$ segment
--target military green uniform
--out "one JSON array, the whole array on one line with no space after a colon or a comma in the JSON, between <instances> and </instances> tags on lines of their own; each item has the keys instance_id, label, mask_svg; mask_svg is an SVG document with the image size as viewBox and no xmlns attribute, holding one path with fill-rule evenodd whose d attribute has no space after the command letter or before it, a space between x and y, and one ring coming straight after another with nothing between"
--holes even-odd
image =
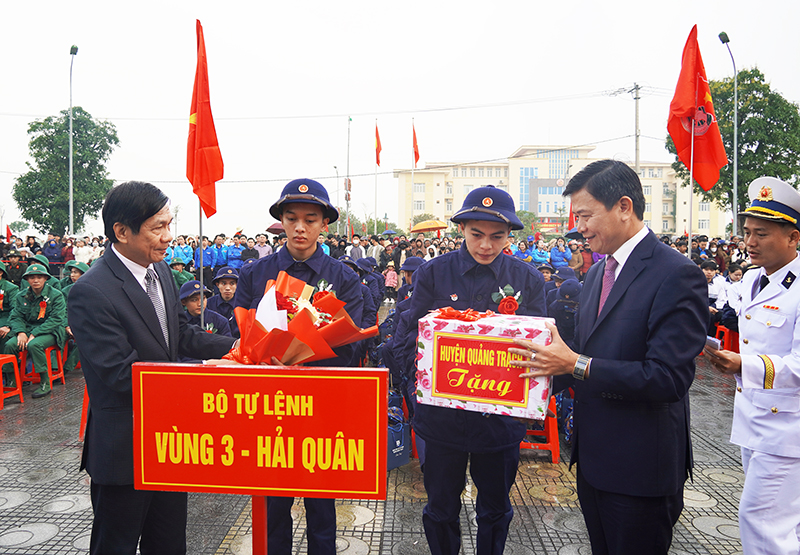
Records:
<instances>
[{"instance_id":1,"label":"military green uniform","mask_svg":"<svg viewBox=\"0 0 800 555\"><path fill-rule=\"evenodd\" d=\"M18 295L9 319L10 333L11 337L4 346L4 353L17 355L19 350L16 336L21 332L33 337L27 344L26 348L36 370L40 375L47 373L47 363L44 352L47 347L54 346L63 347L66 339L67 311L64 298L60 291L51 285L48 280L38 296L29 288ZM33 395L49 393L49 380L42 376L41 385ZM45 271L42 265L34 264L26 271L26 276ZM3 367L3 372L13 372L13 366L8 364ZM38 317L44 307L43 317Z\"/></svg>"},{"instance_id":2,"label":"military green uniform","mask_svg":"<svg viewBox=\"0 0 800 555\"><path fill-rule=\"evenodd\" d=\"M64 372L67 373L75 369L79 361L79 350L77 345L73 340L70 344L67 358L64 362ZM70 266L70 271L73 267L83 274L90 268L84 263L80 262L70 261L65 266ZM67 304L67 309L69 302L69 293L75 282L74 283L70 276L68 284L62 287L61 292Z\"/></svg>"},{"instance_id":3,"label":"military green uniform","mask_svg":"<svg viewBox=\"0 0 800 555\"><path fill-rule=\"evenodd\" d=\"M176 284L179 289L186 282L194 280L195 276L191 273L184 270L179 271L173 266L180 264L185 266L184 261L179 257L173 257L170 263L171 268L173 277Z\"/></svg>"},{"instance_id":4,"label":"military green uniform","mask_svg":"<svg viewBox=\"0 0 800 555\"><path fill-rule=\"evenodd\" d=\"M49 273L50 269L49 262L45 256L41 254L34 256L31 260L31 265L36 264L41 264L47 269L48 275L47 285L49 285L60 291L61 287L60 281ZM26 292L29 287L29 283L26 279L22 279L19 285L20 293Z\"/></svg>"},{"instance_id":5,"label":"military green uniform","mask_svg":"<svg viewBox=\"0 0 800 555\"><path fill-rule=\"evenodd\" d=\"M4 263L0 262L0 290L0 328L6 327L10 328L9 319L17 297L19 293L19 288L7 279L7 269ZM7 334L0 338L0 353L7 342L12 336L10 329Z\"/></svg>"}]
</instances>

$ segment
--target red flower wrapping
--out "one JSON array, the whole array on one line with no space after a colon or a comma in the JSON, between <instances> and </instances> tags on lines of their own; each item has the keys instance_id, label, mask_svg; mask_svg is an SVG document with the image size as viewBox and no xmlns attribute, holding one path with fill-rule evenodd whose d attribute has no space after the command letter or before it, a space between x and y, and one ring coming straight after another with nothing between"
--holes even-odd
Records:
<instances>
[{"instance_id":1,"label":"red flower wrapping","mask_svg":"<svg viewBox=\"0 0 800 555\"><path fill-rule=\"evenodd\" d=\"M319 291L315 293L314 294L312 298L312 302L315 303L319 302L327 296L331 294L329 291Z\"/></svg>"},{"instance_id":2,"label":"red flower wrapping","mask_svg":"<svg viewBox=\"0 0 800 555\"><path fill-rule=\"evenodd\" d=\"M501 314L510 315L514 315L519 307L518 303L514 297L508 296L503 298L500 302L498 306L498 312Z\"/></svg>"}]
</instances>

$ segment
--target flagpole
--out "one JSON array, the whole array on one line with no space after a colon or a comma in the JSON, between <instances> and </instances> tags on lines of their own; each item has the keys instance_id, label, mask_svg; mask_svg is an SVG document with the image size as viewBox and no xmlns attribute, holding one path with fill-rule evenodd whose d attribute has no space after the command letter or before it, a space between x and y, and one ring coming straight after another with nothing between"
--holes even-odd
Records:
<instances>
[{"instance_id":1,"label":"flagpole","mask_svg":"<svg viewBox=\"0 0 800 555\"><path fill-rule=\"evenodd\" d=\"M689 207L689 231L687 257L691 259L692 250L691 247L692 240L693 208L693 173L694 155L695 133L695 121L697 109L697 81L700 75L696 76L695 91L695 105L693 114L690 118L691 134L690 150L689 185L690 192Z\"/></svg>"},{"instance_id":2,"label":"flagpole","mask_svg":"<svg viewBox=\"0 0 800 555\"><path fill-rule=\"evenodd\" d=\"M416 163L413 142L412 143L412 161L411 178L412 184L411 182L412 196L412 224L413 222L413 206L414 200L413 202L414 180L414 174ZM414 119L412 116L412 133L414 129ZM409 236L411 232L409 227Z\"/></svg>"},{"instance_id":3,"label":"flagpole","mask_svg":"<svg viewBox=\"0 0 800 555\"><path fill-rule=\"evenodd\" d=\"M351 188L350 175L350 130L352 118L348 116L347 148L346 175L347 175L346 180L346 211L347 215L346 228L345 230L348 241L351 237L352 231L350 227L350 198L351 194L350 189Z\"/></svg>"},{"instance_id":4,"label":"flagpole","mask_svg":"<svg viewBox=\"0 0 800 555\"><path fill-rule=\"evenodd\" d=\"M378 166L377 159L377 117L376 119L376 152L375 175L375 183L374 188L375 192L374 207L374 232L373 234L377 236L377 210L378 198L377 175Z\"/></svg>"},{"instance_id":5,"label":"flagpole","mask_svg":"<svg viewBox=\"0 0 800 555\"><path fill-rule=\"evenodd\" d=\"M203 262L204 250L202 246L203 230L203 212L202 203L199 202L199 234L200 262L198 274L200 285L201 301L200 324L201 329L204 329L204 313L202 301L204 298Z\"/></svg>"}]
</instances>

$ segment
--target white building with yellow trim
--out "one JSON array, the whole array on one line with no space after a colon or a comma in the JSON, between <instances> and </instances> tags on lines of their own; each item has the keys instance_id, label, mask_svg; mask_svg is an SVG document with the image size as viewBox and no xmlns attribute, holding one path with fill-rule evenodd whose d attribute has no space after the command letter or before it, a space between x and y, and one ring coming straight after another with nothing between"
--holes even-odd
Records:
<instances>
[{"instance_id":1,"label":"white building with yellow trim","mask_svg":"<svg viewBox=\"0 0 800 555\"><path fill-rule=\"evenodd\" d=\"M508 191L519 209L535 213L541 230L554 232L562 226L569 214L569 201L562 196L565 181L597 158L589 157L595 146L570 147L566 146L521 146L506 159L477 162L449 162L431 163L414 171L408 170L394 170L394 175L398 180L398 223L408 228L415 215L428 214L446 222L461 207L464 197L474 188L490 184ZM646 224L657 234L681 235L688 231L690 188L680 186L670 163L641 161L640 174L646 202L644 218ZM692 230L696 234L705 234L711 237L724 237L726 225L730 224L730 215L721 210L712 202L702 202L698 195L693 196Z\"/></svg>"}]
</instances>

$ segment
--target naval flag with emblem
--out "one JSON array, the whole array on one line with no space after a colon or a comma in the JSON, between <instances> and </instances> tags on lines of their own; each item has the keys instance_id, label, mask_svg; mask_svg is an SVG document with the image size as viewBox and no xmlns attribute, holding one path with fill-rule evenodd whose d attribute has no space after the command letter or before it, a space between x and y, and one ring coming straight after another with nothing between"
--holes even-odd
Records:
<instances>
[{"instance_id":1,"label":"naval flag with emblem","mask_svg":"<svg viewBox=\"0 0 800 555\"><path fill-rule=\"evenodd\" d=\"M689 169L695 181L707 192L719 181L719 170L728 163L720 132L714 111L712 98L697 40L697 25L692 28L683 51L681 71L671 105L667 128L675 145L678 158Z\"/></svg>"},{"instance_id":2,"label":"naval flag with emblem","mask_svg":"<svg viewBox=\"0 0 800 555\"><path fill-rule=\"evenodd\" d=\"M216 213L215 183L223 178L224 166L219 147L210 105L209 85L206 53L202 26L198 19L196 23L197 41L197 65L191 107L187 154L187 178L192 183L193 191L198 197L205 215L209 217Z\"/></svg>"}]
</instances>

